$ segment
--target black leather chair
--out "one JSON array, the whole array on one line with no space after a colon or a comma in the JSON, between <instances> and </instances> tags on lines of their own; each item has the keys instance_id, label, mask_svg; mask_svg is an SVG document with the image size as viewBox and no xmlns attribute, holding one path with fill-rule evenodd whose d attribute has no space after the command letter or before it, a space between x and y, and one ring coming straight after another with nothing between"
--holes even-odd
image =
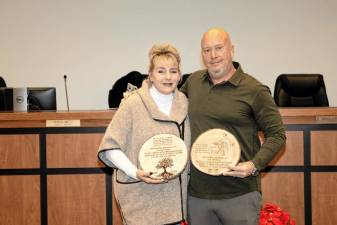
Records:
<instances>
[{"instance_id":1,"label":"black leather chair","mask_svg":"<svg viewBox=\"0 0 337 225\"><path fill-rule=\"evenodd\" d=\"M323 77L321 74L282 74L278 76L275 84L274 93L274 99L276 104L280 107L325 107L329 106L329 104Z\"/></svg>"},{"instance_id":2,"label":"black leather chair","mask_svg":"<svg viewBox=\"0 0 337 225\"><path fill-rule=\"evenodd\" d=\"M0 76L0 87L7 87L6 84L5 80Z\"/></svg>"},{"instance_id":3,"label":"black leather chair","mask_svg":"<svg viewBox=\"0 0 337 225\"><path fill-rule=\"evenodd\" d=\"M118 108L122 99L123 99L123 94L127 89L127 87L128 83L132 84L132 85L137 87L141 87L142 83L145 78L147 78L147 75L144 75L137 71L131 71L131 72L125 75L117 80L109 91L108 100L109 108Z\"/></svg>"},{"instance_id":4,"label":"black leather chair","mask_svg":"<svg viewBox=\"0 0 337 225\"><path fill-rule=\"evenodd\" d=\"M183 85L187 79L191 74L192 73L187 73L189 74L183 74L180 82L178 83L177 88L180 89Z\"/></svg>"}]
</instances>

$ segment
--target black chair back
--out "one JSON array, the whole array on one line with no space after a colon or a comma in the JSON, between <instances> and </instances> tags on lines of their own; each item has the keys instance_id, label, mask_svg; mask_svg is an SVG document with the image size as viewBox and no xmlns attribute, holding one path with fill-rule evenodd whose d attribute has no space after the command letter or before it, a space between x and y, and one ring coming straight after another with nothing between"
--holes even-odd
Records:
<instances>
[{"instance_id":1,"label":"black chair back","mask_svg":"<svg viewBox=\"0 0 337 225\"><path fill-rule=\"evenodd\" d=\"M325 107L329 106L329 104L323 77L321 74L282 74L278 76L275 84L274 93L274 99L276 104L280 107Z\"/></svg>"},{"instance_id":2,"label":"black chair back","mask_svg":"<svg viewBox=\"0 0 337 225\"><path fill-rule=\"evenodd\" d=\"M0 76L0 87L7 87L6 84L5 80Z\"/></svg>"},{"instance_id":3,"label":"black chair back","mask_svg":"<svg viewBox=\"0 0 337 225\"><path fill-rule=\"evenodd\" d=\"M108 100L109 108L118 108L123 98L123 94L127 89L128 83L132 84L132 85L137 87L141 87L142 83L145 78L147 78L147 75L144 75L137 71L131 71L131 72L125 75L117 80L109 91Z\"/></svg>"}]
</instances>

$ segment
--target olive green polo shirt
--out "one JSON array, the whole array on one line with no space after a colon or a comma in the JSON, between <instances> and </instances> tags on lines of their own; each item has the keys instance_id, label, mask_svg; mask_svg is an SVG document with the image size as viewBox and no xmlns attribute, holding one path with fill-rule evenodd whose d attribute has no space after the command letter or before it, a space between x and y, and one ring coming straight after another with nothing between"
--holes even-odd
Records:
<instances>
[{"instance_id":1,"label":"olive green polo shirt","mask_svg":"<svg viewBox=\"0 0 337 225\"><path fill-rule=\"evenodd\" d=\"M192 144L198 136L207 130L216 128L225 129L233 134L239 142L241 150L241 162L252 160L257 169L261 170L270 162L284 144L285 140L285 132L278 109L273 99L270 94L269 88L261 83L251 76L243 72L239 63L233 62L236 72L228 81L213 85L213 84L206 70L198 71L190 75L180 90L188 96L189 102L189 114L191 125ZM201 172L191 165L191 174L189 188L190 194L196 197L218 199L235 197L253 191L260 191L260 176L250 176L246 178L239 178L227 176L211 176ZM263 145L261 146L258 136L258 131L263 131L265 138Z\"/></svg>"}]
</instances>

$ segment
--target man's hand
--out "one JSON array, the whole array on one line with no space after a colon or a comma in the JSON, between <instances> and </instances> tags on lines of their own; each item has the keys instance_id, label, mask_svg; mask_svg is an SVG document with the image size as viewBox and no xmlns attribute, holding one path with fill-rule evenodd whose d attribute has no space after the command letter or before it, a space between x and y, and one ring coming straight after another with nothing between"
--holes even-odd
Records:
<instances>
[{"instance_id":1,"label":"man's hand","mask_svg":"<svg viewBox=\"0 0 337 225\"><path fill-rule=\"evenodd\" d=\"M255 167L253 163L250 161L245 161L247 162L242 162L238 164L235 166L229 166L230 171L225 172L221 173L225 176L229 176L243 178L247 177L251 175Z\"/></svg>"},{"instance_id":2,"label":"man's hand","mask_svg":"<svg viewBox=\"0 0 337 225\"><path fill-rule=\"evenodd\" d=\"M136 173L137 178L142 181L146 183L153 184L157 184L166 182L166 180L159 178L155 178L149 177L153 174L152 173L143 171L143 170L138 169Z\"/></svg>"}]
</instances>

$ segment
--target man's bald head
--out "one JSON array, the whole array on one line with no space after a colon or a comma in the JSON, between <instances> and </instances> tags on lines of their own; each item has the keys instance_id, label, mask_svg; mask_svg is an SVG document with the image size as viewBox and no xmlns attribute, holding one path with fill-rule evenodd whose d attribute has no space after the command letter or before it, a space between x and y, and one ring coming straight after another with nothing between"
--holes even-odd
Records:
<instances>
[{"instance_id":1,"label":"man's bald head","mask_svg":"<svg viewBox=\"0 0 337 225\"><path fill-rule=\"evenodd\" d=\"M231 45L232 45L231 43L230 36L224 29L220 28L212 28L210 29L204 33L202 37L201 44L203 47L203 43L209 41L207 40L218 39L222 39L224 43Z\"/></svg>"},{"instance_id":2,"label":"man's bald head","mask_svg":"<svg viewBox=\"0 0 337 225\"><path fill-rule=\"evenodd\" d=\"M223 81L227 80L234 74L235 70L234 65L233 67L232 61L234 53L234 48L231 42L229 34L221 28L213 28L204 33L201 41L202 55L204 63L214 83L219 83Z\"/></svg>"}]
</instances>

